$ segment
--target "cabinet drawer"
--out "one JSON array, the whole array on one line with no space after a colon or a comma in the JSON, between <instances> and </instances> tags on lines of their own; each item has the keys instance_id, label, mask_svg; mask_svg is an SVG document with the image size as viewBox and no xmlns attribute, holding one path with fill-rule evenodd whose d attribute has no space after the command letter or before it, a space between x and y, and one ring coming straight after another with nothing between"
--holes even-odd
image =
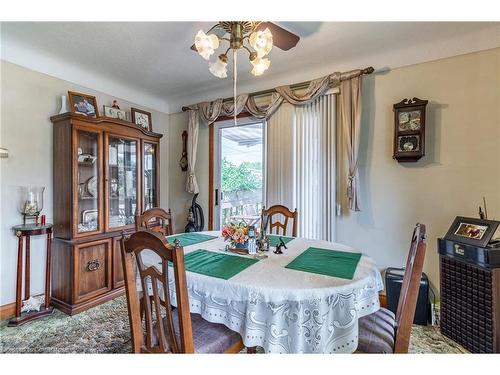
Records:
<instances>
[{"instance_id":1,"label":"cabinet drawer","mask_svg":"<svg viewBox=\"0 0 500 375\"><path fill-rule=\"evenodd\" d=\"M124 277L122 261L121 248L121 237L113 238L113 288L117 288L124 285Z\"/></svg>"},{"instance_id":2,"label":"cabinet drawer","mask_svg":"<svg viewBox=\"0 0 500 375\"><path fill-rule=\"evenodd\" d=\"M105 239L91 242L75 246L74 263L74 274L75 302L80 302L91 298L106 292L112 289L111 280L111 253L112 239Z\"/></svg>"}]
</instances>

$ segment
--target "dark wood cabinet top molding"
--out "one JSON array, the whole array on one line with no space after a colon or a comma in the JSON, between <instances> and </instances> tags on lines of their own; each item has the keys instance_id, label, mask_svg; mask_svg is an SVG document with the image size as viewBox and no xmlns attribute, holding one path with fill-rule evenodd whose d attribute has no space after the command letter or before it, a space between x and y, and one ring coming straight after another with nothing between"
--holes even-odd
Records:
<instances>
[{"instance_id":1,"label":"dark wood cabinet top molding","mask_svg":"<svg viewBox=\"0 0 500 375\"><path fill-rule=\"evenodd\" d=\"M141 132L145 135L150 136L156 138L160 138L164 135L162 134L148 131L142 128L131 122L113 118L107 117L90 118L82 115L67 112L67 113L60 114L50 117L50 120L54 123L66 120L68 119L73 120L79 120L83 121L87 123L100 124L105 123L110 124L114 124L130 128L132 130Z\"/></svg>"}]
</instances>

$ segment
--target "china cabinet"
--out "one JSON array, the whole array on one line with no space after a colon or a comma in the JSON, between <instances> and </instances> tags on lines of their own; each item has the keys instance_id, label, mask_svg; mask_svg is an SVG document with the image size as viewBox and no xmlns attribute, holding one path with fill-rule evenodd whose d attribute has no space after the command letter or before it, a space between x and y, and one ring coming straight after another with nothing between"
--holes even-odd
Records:
<instances>
[{"instance_id":1,"label":"china cabinet","mask_svg":"<svg viewBox=\"0 0 500 375\"><path fill-rule=\"evenodd\" d=\"M159 206L159 142L162 135L143 129L132 123L112 118L89 118L75 114L66 113L51 117L54 126L53 137L53 170L54 234L52 261L52 304L66 313L75 314L125 293L121 261L120 238L124 232L129 233L134 231L134 218L137 213L152 207Z\"/></svg>"}]
</instances>

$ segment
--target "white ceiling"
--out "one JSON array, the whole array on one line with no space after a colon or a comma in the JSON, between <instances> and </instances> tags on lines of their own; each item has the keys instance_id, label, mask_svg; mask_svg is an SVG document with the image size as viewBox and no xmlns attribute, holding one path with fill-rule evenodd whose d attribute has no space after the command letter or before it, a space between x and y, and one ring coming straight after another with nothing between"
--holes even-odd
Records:
<instances>
[{"instance_id":1,"label":"white ceiling","mask_svg":"<svg viewBox=\"0 0 500 375\"><path fill-rule=\"evenodd\" d=\"M209 22L158 22L154 23L94 22L62 23L47 22L43 23L2 23L2 59L102 91L164 111L175 112L183 105L231 94L231 79L218 79L210 74L206 61L189 49L194 36L199 29L207 30L214 24ZM301 39L295 48L286 52L275 48L270 52L271 68L261 77L252 77L246 52L240 53L238 65L239 92L247 92L310 79L332 72L374 66L377 71L500 46L500 23L476 23L415 22L405 23L375 22L278 22L282 26L299 35Z\"/></svg>"}]
</instances>

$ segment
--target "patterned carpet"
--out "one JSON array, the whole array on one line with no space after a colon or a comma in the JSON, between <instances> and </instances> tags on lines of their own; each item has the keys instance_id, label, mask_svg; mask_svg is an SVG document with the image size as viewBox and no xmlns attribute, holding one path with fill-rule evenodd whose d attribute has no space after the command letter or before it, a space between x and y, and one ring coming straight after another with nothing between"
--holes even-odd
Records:
<instances>
[{"instance_id":1,"label":"patterned carpet","mask_svg":"<svg viewBox=\"0 0 500 375\"><path fill-rule=\"evenodd\" d=\"M72 317L56 310L53 315L28 323L19 327L7 327L7 320L0 322L0 352L5 353L131 353L130 334L125 297L121 297ZM424 327L414 325L412 332L409 353L467 353L467 351L457 344L441 335L438 329L432 326Z\"/></svg>"}]
</instances>

